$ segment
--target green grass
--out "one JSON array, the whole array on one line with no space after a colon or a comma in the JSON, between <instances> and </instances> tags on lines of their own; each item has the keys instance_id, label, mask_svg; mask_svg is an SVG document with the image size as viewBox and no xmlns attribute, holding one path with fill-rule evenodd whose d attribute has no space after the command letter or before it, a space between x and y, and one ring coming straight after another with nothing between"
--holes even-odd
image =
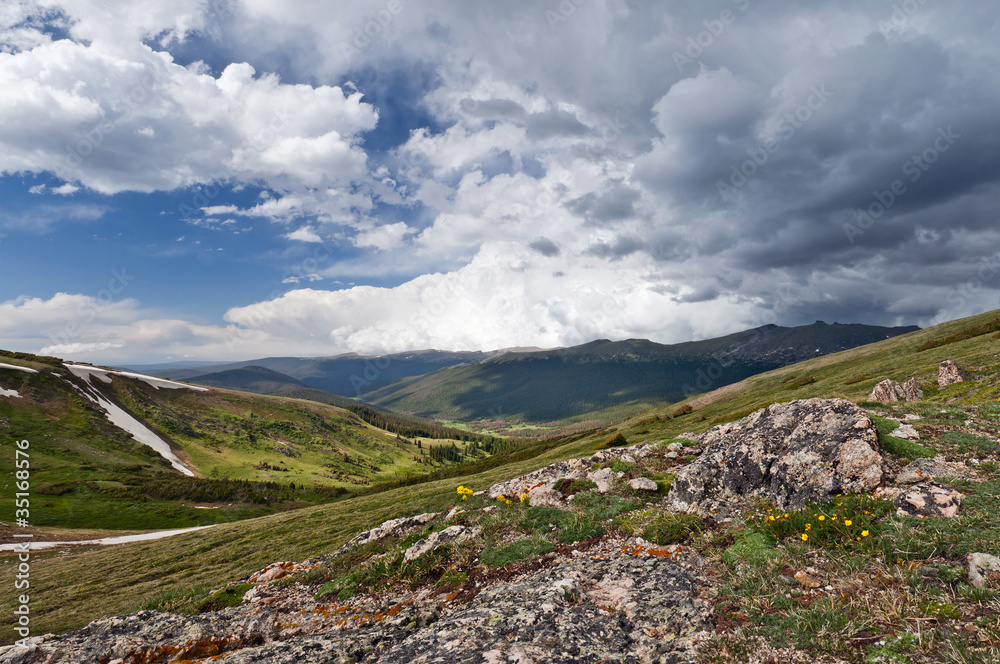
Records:
<instances>
[{"instance_id":1,"label":"green grass","mask_svg":"<svg viewBox=\"0 0 1000 664\"><path fill-rule=\"evenodd\" d=\"M387 434L341 408L303 400L224 391L156 390L141 381L117 378L100 388L169 442L200 477L181 477L155 452L108 422L101 412L52 371L56 368L42 361L16 360L40 368L39 375L0 369L5 386L19 390L21 399L0 399L0 420L29 444L32 497L30 522L33 526L132 530L174 528L228 522L325 503L350 491L356 492L379 483L414 480L456 465L429 459L425 445ZM460 463L483 458L477 442L435 441L458 446ZM14 454L0 454L0 473L14 471ZM13 515L13 497L7 492L0 499L0 510ZM15 360L11 353L0 353L2 361ZM195 505L217 508L195 510Z\"/></svg>"},{"instance_id":2,"label":"green grass","mask_svg":"<svg viewBox=\"0 0 1000 664\"><path fill-rule=\"evenodd\" d=\"M936 455L935 450L919 443L890 435L895 430L899 427L899 422L875 415L871 416L876 425L879 441L883 450L895 456L911 461L917 458L930 458Z\"/></svg>"},{"instance_id":3,"label":"green grass","mask_svg":"<svg viewBox=\"0 0 1000 664\"><path fill-rule=\"evenodd\" d=\"M965 452L995 454L1000 453L1000 445L994 440L985 437L964 432L954 431L944 432L941 438L957 446L961 451Z\"/></svg>"},{"instance_id":4,"label":"green grass","mask_svg":"<svg viewBox=\"0 0 1000 664\"><path fill-rule=\"evenodd\" d=\"M480 558L483 563L491 567L499 567L513 563L529 557L539 556L554 550L554 546L548 541L538 538L529 538L504 545L492 547L488 547L482 551Z\"/></svg>"}]
</instances>

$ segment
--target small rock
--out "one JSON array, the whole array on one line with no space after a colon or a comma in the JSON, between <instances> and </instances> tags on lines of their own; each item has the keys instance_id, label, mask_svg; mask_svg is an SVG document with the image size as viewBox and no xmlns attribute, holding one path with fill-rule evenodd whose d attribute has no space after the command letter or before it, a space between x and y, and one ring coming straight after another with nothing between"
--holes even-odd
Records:
<instances>
[{"instance_id":1,"label":"small rock","mask_svg":"<svg viewBox=\"0 0 1000 664\"><path fill-rule=\"evenodd\" d=\"M945 360L939 365L938 376L938 383L941 387L964 381L968 378L965 373L954 360Z\"/></svg>"},{"instance_id":2,"label":"small rock","mask_svg":"<svg viewBox=\"0 0 1000 664\"><path fill-rule=\"evenodd\" d=\"M600 493L607 493L611 488L612 478L616 475L610 468L603 468L588 475L588 479L589 479L597 484L597 491Z\"/></svg>"},{"instance_id":3,"label":"small rock","mask_svg":"<svg viewBox=\"0 0 1000 664\"><path fill-rule=\"evenodd\" d=\"M1000 558L992 555L981 553L970 553L967 557L969 578L971 583L976 587L981 588L985 586L1000 587Z\"/></svg>"},{"instance_id":4,"label":"small rock","mask_svg":"<svg viewBox=\"0 0 1000 664\"><path fill-rule=\"evenodd\" d=\"M920 383L916 378L912 378L902 385L902 388L906 401L913 401L920 400L923 396L923 392L920 388Z\"/></svg>"},{"instance_id":5,"label":"small rock","mask_svg":"<svg viewBox=\"0 0 1000 664\"><path fill-rule=\"evenodd\" d=\"M450 542L459 544L475 536L481 529L455 525L433 533L412 545L404 554L404 562L408 562L438 547Z\"/></svg>"},{"instance_id":6,"label":"small rock","mask_svg":"<svg viewBox=\"0 0 1000 664\"><path fill-rule=\"evenodd\" d=\"M678 442L674 442L667 446L667 450L678 454L682 454L686 448L682 443Z\"/></svg>"},{"instance_id":7,"label":"small rock","mask_svg":"<svg viewBox=\"0 0 1000 664\"><path fill-rule=\"evenodd\" d=\"M915 460L900 470L895 479L898 484L914 484L939 477L955 477L959 473L946 462L935 459L928 459L924 458Z\"/></svg>"},{"instance_id":8,"label":"small rock","mask_svg":"<svg viewBox=\"0 0 1000 664\"><path fill-rule=\"evenodd\" d=\"M928 483L915 486L900 493L893 502L896 507L898 516L940 517L953 517L957 515L964 494L934 483Z\"/></svg>"},{"instance_id":9,"label":"small rock","mask_svg":"<svg viewBox=\"0 0 1000 664\"><path fill-rule=\"evenodd\" d=\"M883 403L896 402L902 400L906 400L906 395L902 385L896 381L890 379L886 379L875 385L871 394L869 400Z\"/></svg>"},{"instance_id":10,"label":"small rock","mask_svg":"<svg viewBox=\"0 0 1000 664\"><path fill-rule=\"evenodd\" d=\"M658 487L655 481L644 477L636 478L629 481L629 486L633 489L639 491L657 491Z\"/></svg>"},{"instance_id":11,"label":"small rock","mask_svg":"<svg viewBox=\"0 0 1000 664\"><path fill-rule=\"evenodd\" d=\"M549 482L539 486L532 487L527 490L528 498L528 503L532 506L564 507L566 503L566 498L559 492L554 489L555 482Z\"/></svg>"},{"instance_id":12,"label":"small rock","mask_svg":"<svg viewBox=\"0 0 1000 664\"><path fill-rule=\"evenodd\" d=\"M908 440L920 440L920 433L911 425L907 424L900 424L890 435Z\"/></svg>"},{"instance_id":13,"label":"small rock","mask_svg":"<svg viewBox=\"0 0 1000 664\"><path fill-rule=\"evenodd\" d=\"M819 580L803 571L799 571L795 573L794 578L797 582L803 586L810 588L818 588L822 585Z\"/></svg>"}]
</instances>

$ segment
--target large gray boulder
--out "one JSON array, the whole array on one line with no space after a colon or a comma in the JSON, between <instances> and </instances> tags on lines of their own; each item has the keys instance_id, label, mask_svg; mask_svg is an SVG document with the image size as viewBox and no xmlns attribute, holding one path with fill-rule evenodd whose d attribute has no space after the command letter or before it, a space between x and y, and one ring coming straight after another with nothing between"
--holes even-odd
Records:
<instances>
[{"instance_id":1,"label":"large gray boulder","mask_svg":"<svg viewBox=\"0 0 1000 664\"><path fill-rule=\"evenodd\" d=\"M876 426L869 415L852 403L841 399L810 399L770 405L736 422L718 426L696 438L706 447L702 455L677 474L667 499L678 509L703 512L726 512L729 495L767 497L783 508L798 508L810 499L829 499L839 494L869 492L878 486L883 476Z\"/></svg>"}]
</instances>

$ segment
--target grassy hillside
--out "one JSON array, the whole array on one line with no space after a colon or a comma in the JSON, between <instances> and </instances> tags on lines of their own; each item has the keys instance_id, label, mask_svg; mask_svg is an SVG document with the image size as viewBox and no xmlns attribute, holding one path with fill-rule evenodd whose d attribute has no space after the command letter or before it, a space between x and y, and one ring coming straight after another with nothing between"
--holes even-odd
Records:
<instances>
[{"instance_id":1,"label":"grassy hillside","mask_svg":"<svg viewBox=\"0 0 1000 664\"><path fill-rule=\"evenodd\" d=\"M455 352L431 350L423 350L379 356L361 355L354 353L331 357L311 358L279 357L190 369L151 371L152 375L184 380L190 380L209 373L217 373L252 366L262 367L297 379L312 387L343 396L355 397L408 377L426 374L443 368L460 364L478 362L490 356L486 352Z\"/></svg>"},{"instance_id":2,"label":"grassy hillside","mask_svg":"<svg viewBox=\"0 0 1000 664\"><path fill-rule=\"evenodd\" d=\"M506 353L473 365L463 365L404 380L368 394L365 399L390 409L446 420L473 421L488 425L496 421L540 423L567 422L609 423L658 404L670 403L780 366L895 336L915 329L817 323L789 329L772 325L715 339L666 346L645 340L611 341L601 340L570 348L526 353Z\"/></svg>"},{"instance_id":3,"label":"grassy hillside","mask_svg":"<svg viewBox=\"0 0 1000 664\"><path fill-rule=\"evenodd\" d=\"M479 489L559 460L582 456L605 445L613 434L622 433L626 443L668 440L683 432L704 430L716 423L733 419L769 402L812 397L841 397L864 402L874 384L885 377L903 381L913 376L931 382L942 359L954 359L971 372L970 381L941 389L926 385L924 402L900 405L897 411L920 413L924 447L954 455L967 445L970 454L999 459L994 441L1000 428L1000 363L1000 345L993 332L968 335L1000 317L1000 312L991 312L769 372L668 407L647 411L618 426L554 440L536 448L494 458L469 473L362 495L324 505L224 525L167 540L64 555L40 554L32 570L34 633L78 627L94 618L136 608L151 596L207 584L215 588L277 560L298 560L332 551L356 533L389 518L445 508L454 503L457 484ZM885 571L889 561L877 562L887 584L901 580L900 594L871 600L876 604L840 605L851 598L815 604L773 599L788 594L777 577L788 564L834 565L843 559L845 577L875 565L876 561L837 554L828 558L805 547L773 555L773 544L760 545L767 554L741 572L727 572L721 588L729 593L716 607L730 623L747 627L718 637L716 662L738 661L739 653L753 650L756 637L786 641L800 634L810 637L797 646L838 653L856 633L871 637L861 648L907 627L905 611L902 618L868 615L877 604L932 600L934 588L924 585L935 570L923 572L920 561L934 557L951 570L956 563L950 556L966 533L1000 533L995 507L997 484L965 482L961 490L971 496L963 519L953 522L902 520L886 524L886 543L910 572ZM0 600L0 625L9 626L12 606L8 595ZM13 567L10 557L4 558L0 583L12 583ZM962 612L969 602L989 602L993 596L986 593L961 600ZM842 619L856 614L869 631ZM705 549L705 555L719 557L718 542ZM724 548L733 544L732 533L718 538ZM923 616L917 603L911 614L923 620L941 620ZM988 622L995 613L980 616Z\"/></svg>"},{"instance_id":4,"label":"grassy hillside","mask_svg":"<svg viewBox=\"0 0 1000 664\"><path fill-rule=\"evenodd\" d=\"M366 422L380 429L409 438L449 439L478 442L488 447L497 442L495 436L472 433L468 430L443 426L439 423L429 419L403 415L356 400L312 387L294 378L263 367L250 366L242 368L198 376L191 380L199 385L225 388L239 391L308 400L333 405L353 413Z\"/></svg>"},{"instance_id":5,"label":"grassy hillside","mask_svg":"<svg viewBox=\"0 0 1000 664\"><path fill-rule=\"evenodd\" d=\"M203 392L181 389L158 389L140 380L115 376L111 384L95 383L103 394L169 442L177 455L196 471L197 478L186 478L173 471L161 456L106 420L103 411L73 388L83 383L57 360L8 353L0 355L1 362L37 369L38 374L0 368L0 387L21 395L0 397L0 426L10 437L29 441L34 501L30 522L36 526L111 529L173 528L231 521L324 502L348 490L410 475L426 473L444 465L485 455L479 444L458 440L428 441L391 434L340 408L310 401L248 394L219 389ZM0 456L0 472L13 472L14 454ZM0 500L0 510L13 515L13 496L7 492ZM450 459L432 458L433 445L449 446Z\"/></svg>"}]
</instances>

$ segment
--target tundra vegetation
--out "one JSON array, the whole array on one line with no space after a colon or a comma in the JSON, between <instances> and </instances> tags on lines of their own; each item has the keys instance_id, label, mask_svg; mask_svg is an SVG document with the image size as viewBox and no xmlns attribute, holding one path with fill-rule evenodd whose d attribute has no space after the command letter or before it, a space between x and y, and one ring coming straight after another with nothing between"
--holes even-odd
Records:
<instances>
[{"instance_id":1,"label":"tundra vegetation","mask_svg":"<svg viewBox=\"0 0 1000 664\"><path fill-rule=\"evenodd\" d=\"M574 433L436 471L443 474L412 482L389 478L343 500L236 522L164 540L99 550L43 554L32 571L36 633L76 629L94 618L147 608L197 613L223 606L239 591L226 589L275 561L326 557L315 569L280 582L304 587L317 598L341 598L399 587L436 586L458 592L467 583L527 571L541 559L610 539L660 546L683 544L704 557L715 627L698 648L699 661L726 663L774 652L775 661L1000 663L1000 587L972 584L966 560L970 553L1000 554L1000 373L991 312L764 373L669 406L648 410L613 427ZM874 495L842 496L788 510L762 500L738 501L727 518L673 512L666 497L672 477L698 456L693 438L717 424L734 421L767 404L809 397L841 397L859 404L874 417L887 467L898 469L915 460L933 458L963 471L935 482L965 494L957 517L900 517L888 502ZM629 450L628 446L654 445L656 452L631 461L620 457L605 465L617 477L611 492L599 493L596 482L576 480L556 485L567 502L559 507L532 504L510 495L503 502L455 491L459 485L477 492L557 462L589 456L600 450ZM417 531L330 558L348 539L389 519L430 512L440 514ZM920 378L925 397L918 401L885 404L866 401L874 385L886 377L902 381ZM468 526L476 535L407 562L402 557L409 545L452 524ZM969 380L938 388L937 366L951 358L967 371ZM656 483L656 491L632 489L628 480L644 478ZM4 597L0 619L9 634L11 601ZM10 583L14 567L7 557L0 583ZM914 428L920 438L903 437L900 422ZM444 515L454 507L462 511L449 522Z\"/></svg>"}]
</instances>

